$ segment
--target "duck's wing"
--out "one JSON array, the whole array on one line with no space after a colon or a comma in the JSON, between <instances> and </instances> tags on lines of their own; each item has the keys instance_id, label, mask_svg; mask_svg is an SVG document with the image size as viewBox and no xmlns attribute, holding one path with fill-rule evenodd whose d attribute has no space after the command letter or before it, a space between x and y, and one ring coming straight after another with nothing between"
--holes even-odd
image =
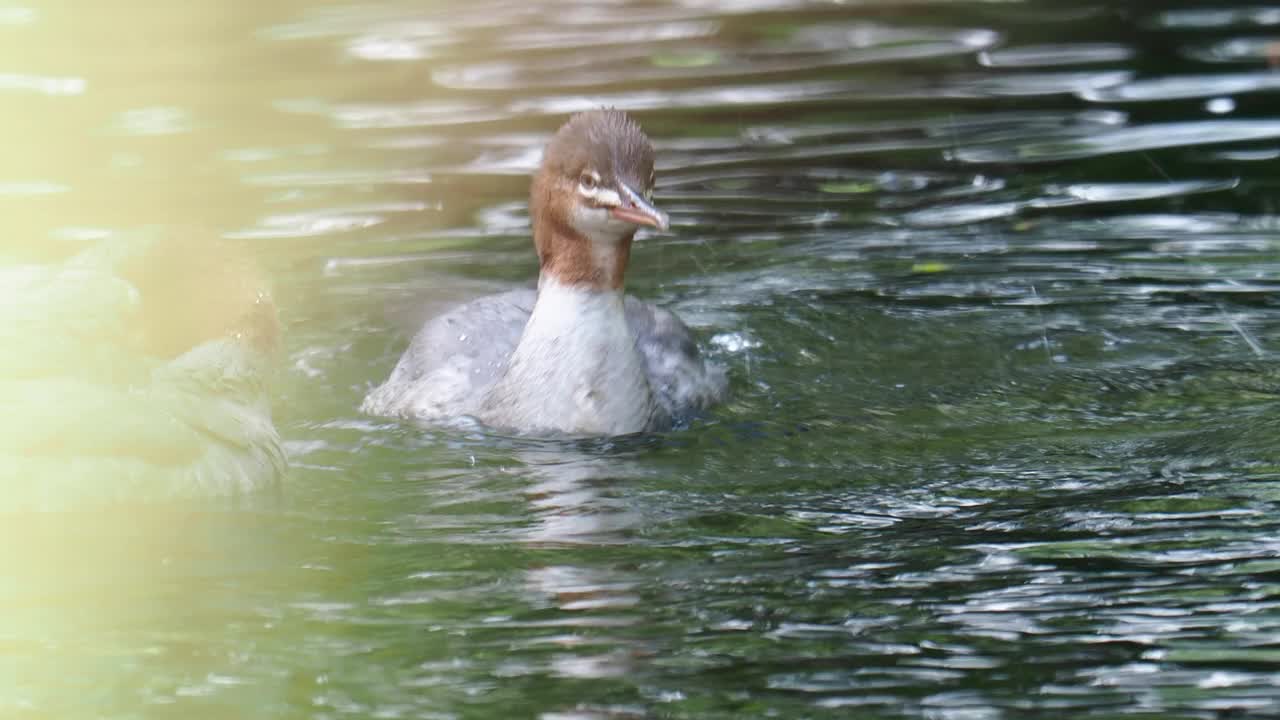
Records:
<instances>
[{"instance_id":1,"label":"duck's wing","mask_svg":"<svg viewBox=\"0 0 1280 720\"><path fill-rule=\"evenodd\" d=\"M644 358L650 386L659 401L671 416L678 421L706 409L723 398L727 391L727 379L723 368L703 358L691 331L674 313L627 295L625 302L628 324L636 338L637 347Z\"/></svg>"},{"instance_id":2,"label":"duck's wing","mask_svg":"<svg viewBox=\"0 0 1280 720\"><path fill-rule=\"evenodd\" d=\"M533 289L521 289L473 300L428 320L415 336L385 383L368 394L361 407L364 412L377 415L436 420L474 414L486 391L498 380L507 360L514 351L531 313L537 295Z\"/></svg>"}]
</instances>

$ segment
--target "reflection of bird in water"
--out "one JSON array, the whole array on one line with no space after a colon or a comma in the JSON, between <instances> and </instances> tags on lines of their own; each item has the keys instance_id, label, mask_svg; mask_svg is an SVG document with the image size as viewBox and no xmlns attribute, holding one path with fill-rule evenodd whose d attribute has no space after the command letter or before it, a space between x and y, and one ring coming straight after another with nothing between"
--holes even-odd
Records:
<instances>
[{"instance_id":1,"label":"reflection of bird in water","mask_svg":"<svg viewBox=\"0 0 1280 720\"><path fill-rule=\"evenodd\" d=\"M234 247L215 241L106 240L62 261L51 263L10 262L0 267L0 392L6 411L0 422L0 503L11 509L72 507L110 500L141 501L241 493L274 484L286 464L270 414L265 379L279 333L274 304L256 267Z\"/></svg>"},{"instance_id":2,"label":"reflection of bird in water","mask_svg":"<svg viewBox=\"0 0 1280 720\"><path fill-rule=\"evenodd\" d=\"M558 636L552 641L563 650L550 660L550 671L564 677L587 678L618 677L635 671L637 661L648 653L622 632L642 619L635 611L640 602L635 575L619 568L563 563L528 568L524 583L536 606L549 602L567 615L561 623L578 631ZM536 516L524 542L536 547L550 548L572 546L614 545L627 542L631 530L641 525L642 517L608 489L618 487L618 478L639 469L621 457L604 458L570 451L551 450L544 452L525 451L519 456L531 476L528 498Z\"/></svg>"},{"instance_id":3,"label":"reflection of bird in water","mask_svg":"<svg viewBox=\"0 0 1280 720\"><path fill-rule=\"evenodd\" d=\"M617 485L619 477L625 477L627 469L634 466L621 459L589 456L570 451L525 452L519 455L532 482L528 490L530 505L537 514L537 522L528 531L526 542L533 544L563 545L571 544L605 545L627 542L626 532L639 525L641 517L621 499L603 489Z\"/></svg>"}]
</instances>

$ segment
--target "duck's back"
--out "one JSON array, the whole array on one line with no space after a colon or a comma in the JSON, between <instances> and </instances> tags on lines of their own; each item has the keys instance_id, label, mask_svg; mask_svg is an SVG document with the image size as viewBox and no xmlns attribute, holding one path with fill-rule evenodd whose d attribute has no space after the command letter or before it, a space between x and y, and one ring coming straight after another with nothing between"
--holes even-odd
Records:
<instances>
[{"instance_id":1,"label":"duck's back","mask_svg":"<svg viewBox=\"0 0 1280 720\"><path fill-rule=\"evenodd\" d=\"M386 382L366 396L361 410L371 414L437 421L476 415L484 398L501 377L531 315L536 298L534 289L521 289L475 299L427 321L413 339ZM723 396L727 385L723 368L704 362L690 330L673 313L629 296L624 299L627 321L643 359L650 388L669 416L678 420L706 408Z\"/></svg>"},{"instance_id":2,"label":"duck's back","mask_svg":"<svg viewBox=\"0 0 1280 720\"><path fill-rule=\"evenodd\" d=\"M431 420L442 420L475 414L486 392L499 378L530 316L536 295L533 290L517 290L476 299L428 320L416 334L386 382L368 394L362 405L361 410L369 414Z\"/></svg>"}]
</instances>

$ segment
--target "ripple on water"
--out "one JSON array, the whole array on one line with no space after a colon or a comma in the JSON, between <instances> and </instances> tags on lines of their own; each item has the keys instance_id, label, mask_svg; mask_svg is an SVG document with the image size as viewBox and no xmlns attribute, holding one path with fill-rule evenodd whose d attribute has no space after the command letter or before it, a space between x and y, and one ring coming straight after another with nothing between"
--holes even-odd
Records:
<instances>
[{"instance_id":1,"label":"ripple on water","mask_svg":"<svg viewBox=\"0 0 1280 720\"><path fill-rule=\"evenodd\" d=\"M1204 45L1187 47L1182 51L1185 56L1197 61L1207 63L1248 63L1265 62L1273 64L1280 58L1280 36L1260 37L1249 36L1228 39Z\"/></svg>"},{"instance_id":2,"label":"ripple on water","mask_svg":"<svg viewBox=\"0 0 1280 720\"><path fill-rule=\"evenodd\" d=\"M1271 92L1280 89L1280 73L1268 71L1206 75L1185 75L1173 77L1135 80L1104 87L1094 87L1081 91L1080 95L1083 99L1093 102L1143 102L1213 97L1261 92Z\"/></svg>"},{"instance_id":3,"label":"ripple on water","mask_svg":"<svg viewBox=\"0 0 1280 720\"><path fill-rule=\"evenodd\" d=\"M11 73L0 73L0 92L6 91L15 92L30 92L52 96L74 96L81 95L87 90L87 82L84 78L76 77L61 77L45 76Z\"/></svg>"},{"instance_id":4,"label":"ripple on water","mask_svg":"<svg viewBox=\"0 0 1280 720\"><path fill-rule=\"evenodd\" d=\"M1179 147L1200 147L1212 144L1275 139L1280 136L1280 122L1268 120L1217 120L1157 123L1091 131L1087 134L1073 132L1045 139L1019 141L1002 146L980 146L958 147L952 155L961 162L985 163L1016 162L1028 163L1049 162Z\"/></svg>"},{"instance_id":5,"label":"ripple on water","mask_svg":"<svg viewBox=\"0 0 1280 720\"><path fill-rule=\"evenodd\" d=\"M1267 27L1280 25L1280 11L1274 8L1241 6L1221 8L1192 8L1164 11L1156 14L1147 20L1150 26L1160 29L1171 30L1244 27Z\"/></svg>"},{"instance_id":6,"label":"ripple on water","mask_svg":"<svg viewBox=\"0 0 1280 720\"><path fill-rule=\"evenodd\" d=\"M985 66L995 68L1019 68L1123 62L1134 57L1135 51L1129 46L1117 44L1098 44L1075 43L1071 44L1021 46L989 50L979 53L977 60Z\"/></svg>"},{"instance_id":7,"label":"ripple on water","mask_svg":"<svg viewBox=\"0 0 1280 720\"><path fill-rule=\"evenodd\" d=\"M673 81L685 79L704 84L707 79L758 78L777 74L810 75L820 70L967 54L995 43L997 34L981 30L963 31L896 28L869 24L803 27L768 45L733 52L722 49L716 44L665 43L659 47L609 44L598 49L585 48L573 57L532 58L524 63L503 62L441 68L432 74L436 83L449 88L500 90L566 87L613 87L625 84L670 86ZM705 23L697 27L700 33L665 33L663 41L714 35L719 26ZM579 37L560 38L560 44L578 46Z\"/></svg>"}]
</instances>

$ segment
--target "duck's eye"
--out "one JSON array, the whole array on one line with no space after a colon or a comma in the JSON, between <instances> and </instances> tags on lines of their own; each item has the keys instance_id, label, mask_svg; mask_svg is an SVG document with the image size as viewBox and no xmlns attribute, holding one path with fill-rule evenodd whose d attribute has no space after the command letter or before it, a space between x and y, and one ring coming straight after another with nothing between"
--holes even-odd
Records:
<instances>
[{"instance_id":1,"label":"duck's eye","mask_svg":"<svg viewBox=\"0 0 1280 720\"><path fill-rule=\"evenodd\" d=\"M581 188L587 191L592 191L596 189L599 183L599 179L598 175L592 172L585 172L580 175L579 181Z\"/></svg>"}]
</instances>

